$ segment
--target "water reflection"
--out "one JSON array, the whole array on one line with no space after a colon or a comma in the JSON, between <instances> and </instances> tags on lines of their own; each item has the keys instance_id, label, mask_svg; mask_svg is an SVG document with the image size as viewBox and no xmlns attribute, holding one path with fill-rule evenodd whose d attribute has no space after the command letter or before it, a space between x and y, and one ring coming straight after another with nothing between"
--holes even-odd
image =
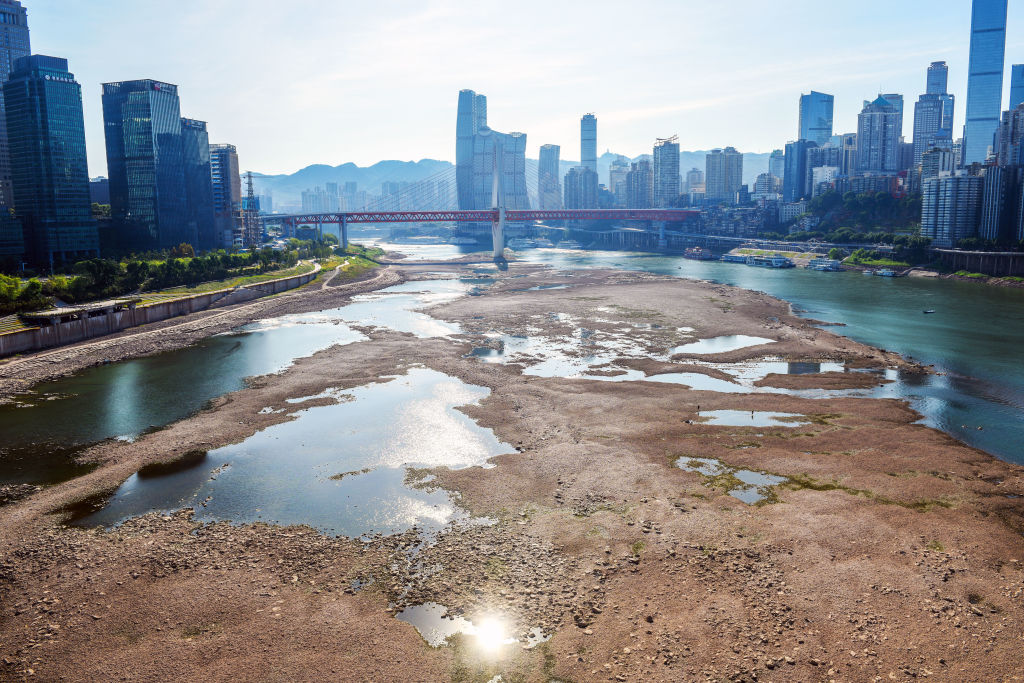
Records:
<instances>
[{"instance_id":1,"label":"water reflection","mask_svg":"<svg viewBox=\"0 0 1024 683\"><path fill-rule=\"evenodd\" d=\"M467 516L444 490L416 488L407 482L410 468L486 466L488 458L515 450L454 408L479 402L490 392L429 369L414 368L408 374L346 391L349 401L298 411L294 420L268 428L241 443L211 451L204 464L169 476L153 478L135 475L123 484L104 509L79 521L82 526L111 525L152 510L165 511L194 506L200 521L227 520L239 523L262 521L284 524L306 524L334 534L356 537L373 532L390 534L403 532L415 526L432 532Z\"/></svg>"}]
</instances>

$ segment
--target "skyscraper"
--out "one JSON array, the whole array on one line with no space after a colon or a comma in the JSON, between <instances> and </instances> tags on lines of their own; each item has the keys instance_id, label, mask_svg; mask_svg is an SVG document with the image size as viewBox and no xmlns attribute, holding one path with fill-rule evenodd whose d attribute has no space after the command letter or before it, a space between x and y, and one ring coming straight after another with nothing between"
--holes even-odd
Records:
<instances>
[{"instance_id":1,"label":"skyscraper","mask_svg":"<svg viewBox=\"0 0 1024 683\"><path fill-rule=\"evenodd\" d=\"M584 166L572 167L565 177L565 209L589 209L598 207L598 177L596 172Z\"/></svg>"},{"instance_id":2,"label":"skyscraper","mask_svg":"<svg viewBox=\"0 0 1024 683\"><path fill-rule=\"evenodd\" d=\"M1010 110L1016 109L1020 104L1024 104L1024 64L1016 64L1011 67L1010 101L1009 106Z\"/></svg>"},{"instance_id":3,"label":"skyscraper","mask_svg":"<svg viewBox=\"0 0 1024 683\"><path fill-rule=\"evenodd\" d=\"M769 158L769 166L768 173L781 180L784 178L786 165L785 160L785 150L777 149L772 152Z\"/></svg>"},{"instance_id":4,"label":"skyscraper","mask_svg":"<svg viewBox=\"0 0 1024 683\"><path fill-rule=\"evenodd\" d=\"M31 55L30 37L27 19L27 12L19 0L0 0L0 86L8 80L18 58ZM4 114L4 99L0 92L0 205L11 207L14 201L12 186L10 158L6 128L7 124Z\"/></svg>"},{"instance_id":5,"label":"skyscraper","mask_svg":"<svg viewBox=\"0 0 1024 683\"><path fill-rule=\"evenodd\" d=\"M598 173L597 156L597 121L594 114L585 114L581 120L581 165Z\"/></svg>"},{"instance_id":6,"label":"skyscraper","mask_svg":"<svg viewBox=\"0 0 1024 683\"><path fill-rule=\"evenodd\" d=\"M857 150L857 172L892 173L900 171L900 145L902 133L902 119L899 108L880 95L875 101L866 103L858 119Z\"/></svg>"},{"instance_id":7,"label":"skyscraper","mask_svg":"<svg viewBox=\"0 0 1024 683\"><path fill-rule=\"evenodd\" d=\"M966 121L962 162L964 166L985 161L992 145L1002 109L1002 93L1005 53L1005 40L1008 0L973 0Z\"/></svg>"},{"instance_id":8,"label":"skyscraper","mask_svg":"<svg viewBox=\"0 0 1024 683\"><path fill-rule=\"evenodd\" d=\"M471 210L475 208L473 194L473 163L474 137L479 130L487 126L487 114L486 97L467 89L460 91L458 101L456 143L456 174L458 205L460 210Z\"/></svg>"},{"instance_id":9,"label":"skyscraper","mask_svg":"<svg viewBox=\"0 0 1024 683\"><path fill-rule=\"evenodd\" d=\"M103 84L103 104L112 216L125 232L125 237L133 248L170 248L189 241L191 237L188 227L188 209L186 199L182 131L177 85L147 79Z\"/></svg>"},{"instance_id":10,"label":"skyscraper","mask_svg":"<svg viewBox=\"0 0 1024 683\"><path fill-rule=\"evenodd\" d=\"M458 102L456 146L456 180L459 210L484 210L492 208L495 173L496 168L500 174L499 183L503 196L500 200L507 209L529 209L529 203L525 173L525 156L526 134L514 132L506 134L491 130L487 125L487 98L470 90L461 90Z\"/></svg>"},{"instance_id":11,"label":"skyscraper","mask_svg":"<svg viewBox=\"0 0 1024 683\"><path fill-rule=\"evenodd\" d=\"M978 232L979 237L1002 244L1008 244L1015 241L1020 221L1021 191L1022 169L1017 166L1008 167L992 166L985 169L980 220Z\"/></svg>"},{"instance_id":12,"label":"skyscraper","mask_svg":"<svg viewBox=\"0 0 1024 683\"><path fill-rule=\"evenodd\" d=\"M807 174L807 150L818 147L816 142L805 140L799 140L787 143L785 150L785 169L783 177L783 199L787 202L796 202L804 197Z\"/></svg>"},{"instance_id":13,"label":"skyscraper","mask_svg":"<svg viewBox=\"0 0 1024 683\"><path fill-rule=\"evenodd\" d=\"M996 146L997 162L999 166L1024 165L1024 105L1018 105L1017 107L1003 113L1002 119L997 134L997 142Z\"/></svg>"},{"instance_id":14,"label":"skyscraper","mask_svg":"<svg viewBox=\"0 0 1024 683\"><path fill-rule=\"evenodd\" d=\"M100 255L97 223L92 219L81 90L65 59L36 55L17 59L9 79L3 86L15 208L23 226L27 250L35 264L52 269L54 265Z\"/></svg>"},{"instance_id":15,"label":"skyscraper","mask_svg":"<svg viewBox=\"0 0 1024 683\"><path fill-rule=\"evenodd\" d=\"M630 170L630 161L625 157L620 156L611 162L609 174L609 191L614 195L616 206L625 207L627 203L627 177Z\"/></svg>"},{"instance_id":16,"label":"skyscraper","mask_svg":"<svg viewBox=\"0 0 1024 683\"><path fill-rule=\"evenodd\" d=\"M643 159L632 164L626 180L627 208L634 209L647 209L652 208L654 199L653 187L654 183L653 167L650 161Z\"/></svg>"},{"instance_id":17,"label":"skyscraper","mask_svg":"<svg viewBox=\"0 0 1024 683\"><path fill-rule=\"evenodd\" d=\"M538 170L538 197L541 210L556 210L562 208L560 174L560 146L548 144L541 146L540 151Z\"/></svg>"},{"instance_id":18,"label":"skyscraper","mask_svg":"<svg viewBox=\"0 0 1024 683\"><path fill-rule=\"evenodd\" d=\"M923 202L921 235L931 239L933 246L944 248L954 247L961 240L975 235L977 230L981 206L983 178L975 176L969 176L962 172L958 175L932 178L923 182Z\"/></svg>"},{"instance_id":19,"label":"skyscraper","mask_svg":"<svg viewBox=\"0 0 1024 683\"><path fill-rule=\"evenodd\" d=\"M705 189L705 172L698 168L693 168L686 174L686 189L688 192L697 190L704 191Z\"/></svg>"},{"instance_id":20,"label":"skyscraper","mask_svg":"<svg viewBox=\"0 0 1024 683\"><path fill-rule=\"evenodd\" d=\"M843 149L830 143L819 147L810 147L806 151L805 175L802 196L806 198L815 196L814 190L817 183L814 181L815 169L830 168L835 169L834 176L841 172L843 161Z\"/></svg>"},{"instance_id":21,"label":"skyscraper","mask_svg":"<svg viewBox=\"0 0 1024 683\"><path fill-rule=\"evenodd\" d=\"M218 247L231 247L236 243L241 244L242 235L241 212L242 193L239 162L236 146L228 144L210 144L210 154L215 235Z\"/></svg>"},{"instance_id":22,"label":"skyscraper","mask_svg":"<svg viewBox=\"0 0 1024 683\"><path fill-rule=\"evenodd\" d=\"M731 147L713 150L706 155L706 195L708 201L732 204L736 203L736 193L742 188L743 168L743 155Z\"/></svg>"},{"instance_id":23,"label":"skyscraper","mask_svg":"<svg viewBox=\"0 0 1024 683\"><path fill-rule=\"evenodd\" d=\"M948 68L945 62L933 62L927 70L926 94L921 95L915 107L913 135L914 153L914 164L919 164L923 155L927 150L937 147L948 149L952 148L953 138L954 96L947 93L948 77Z\"/></svg>"},{"instance_id":24,"label":"skyscraper","mask_svg":"<svg viewBox=\"0 0 1024 683\"><path fill-rule=\"evenodd\" d=\"M206 122L183 118L182 122L183 150L186 198L188 208L189 230L192 237L189 241L196 249L207 250L215 248L217 244L214 219L213 193L210 148Z\"/></svg>"},{"instance_id":25,"label":"skyscraper","mask_svg":"<svg viewBox=\"0 0 1024 683\"><path fill-rule=\"evenodd\" d=\"M676 136L668 139L659 139L654 147L653 154L654 189L654 203L657 208L673 207L681 194L680 185L680 150Z\"/></svg>"},{"instance_id":26,"label":"skyscraper","mask_svg":"<svg viewBox=\"0 0 1024 683\"><path fill-rule=\"evenodd\" d=\"M819 145L824 145L832 135L833 125L834 96L813 91L809 94L800 96L799 109L799 122L798 139L811 140Z\"/></svg>"}]
</instances>

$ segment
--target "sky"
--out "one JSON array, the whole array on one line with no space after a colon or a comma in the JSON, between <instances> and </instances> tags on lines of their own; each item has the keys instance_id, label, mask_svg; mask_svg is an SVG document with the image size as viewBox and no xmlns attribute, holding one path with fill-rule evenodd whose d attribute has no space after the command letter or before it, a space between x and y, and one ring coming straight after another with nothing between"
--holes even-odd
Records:
<instances>
[{"instance_id":1,"label":"sky","mask_svg":"<svg viewBox=\"0 0 1024 683\"><path fill-rule=\"evenodd\" d=\"M541 144L561 144L563 159L579 160L579 118L590 111L598 116L598 149L632 156L650 152L655 139L677 135L684 151L730 146L745 152L769 152L796 136L798 95L812 89L836 95L835 132L854 132L863 101L887 91L906 95L905 135L911 136L913 103L923 91L930 61L950 62L950 91L957 95L957 131L964 125L971 0L894 2L890 0L787 0L777 3L745 0L419 0L21 0L28 10L33 52L66 57L83 90L91 176L106 175L100 88L103 82L148 78L179 84L183 116L209 121L211 142L237 144L242 170L287 174L314 163L370 165L380 160L454 159L457 91L468 87L488 96L489 123L495 130L526 132L532 159ZM1006 78L1011 64L1024 62L1024 2L1010 2Z\"/></svg>"}]
</instances>

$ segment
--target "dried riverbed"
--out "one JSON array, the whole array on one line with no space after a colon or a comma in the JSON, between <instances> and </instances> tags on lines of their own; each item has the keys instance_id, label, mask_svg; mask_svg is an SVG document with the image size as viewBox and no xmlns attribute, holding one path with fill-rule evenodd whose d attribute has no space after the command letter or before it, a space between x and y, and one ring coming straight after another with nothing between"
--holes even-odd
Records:
<instances>
[{"instance_id":1,"label":"dried riverbed","mask_svg":"<svg viewBox=\"0 0 1024 683\"><path fill-rule=\"evenodd\" d=\"M925 427L904 403L865 397L887 368L914 369L897 357L850 341L793 316L787 305L765 295L718 285L612 271L562 272L515 264L507 271L453 265L409 267L399 297L423 280L469 277L478 281L470 296L442 298L407 330L384 318L360 328L367 340L322 350L213 403L208 409L130 442L103 442L84 453L97 469L0 509L0 678L97 679L237 678L241 670L272 680L502 680L988 680L1005 678L1018 662L1024 585L1024 480L1019 469ZM280 435L279 457L316 480L302 485L341 493L382 471L402 472L390 491L429 503L388 528L365 524L355 533L332 534L322 503L311 528L250 523L200 504L267 449L266 442ZM164 465L206 454L198 460L196 510L134 516L112 530L66 527L62 523L105 507L134 475L178 477ZM315 454L345 447L373 423L398 424L408 417L423 426L420 454L393 442L375 462ZM387 403L367 415L346 416L369 391L403 381L431 398L409 413ZM429 647L416 625L456 633L444 647ZM276 489L263 478L273 497L304 496L299 485ZM307 438L294 429L315 414ZM450 518L434 512L450 504Z\"/></svg>"}]
</instances>

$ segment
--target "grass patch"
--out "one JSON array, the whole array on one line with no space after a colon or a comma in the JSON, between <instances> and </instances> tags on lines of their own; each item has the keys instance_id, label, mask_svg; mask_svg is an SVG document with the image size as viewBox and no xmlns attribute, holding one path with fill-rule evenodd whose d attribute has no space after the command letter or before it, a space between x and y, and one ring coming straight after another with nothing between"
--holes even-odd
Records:
<instances>
[{"instance_id":1,"label":"grass patch","mask_svg":"<svg viewBox=\"0 0 1024 683\"><path fill-rule=\"evenodd\" d=\"M141 305L161 302L173 299L265 282L305 274L311 272L315 269L315 265L311 263L302 263L290 268L270 271L260 274L237 277L222 280L203 283L190 287L180 287L144 293L141 295L142 301Z\"/></svg>"},{"instance_id":2,"label":"grass patch","mask_svg":"<svg viewBox=\"0 0 1024 683\"><path fill-rule=\"evenodd\" d=\"M642 541L637 541L632 544L631 549L631 554L635 557L640 557L646 548L646 544Z\"/></svg>"},{"instance_id":3,"label":"grass patch","mask_svg":"<svg viewBox=\"0 0 1024 683\"><path fill-rule=\"evenodd\" d=\"M926 548L929 550L939 552L944 552L945 548L943 544L936 540L932 540L927 543Z\"/></svg>"},{"instance_id":4,"label":"grass patch","mask_svg":"<svg viewBox=\"0 0 1024 683\"><path fill-rule=\"evenodd\" d=\"M958 276L973 279L982 279L990 277L982 273L971 272L963 270L960 270L953 273Z\"/></svg>"},{"instance_id":5,"label":"grass patch","mask_svg":"<svg viewBox=\"0 0 1024 683\"><path fill-rule=\"evenodd\" d=\"M857 265L881 267L892 267L909 268L912 264L907 262L888 259L871 259L865 258L856 260L850 257L845 262Z\"/></svg>"},{"instance_id":6,"label":"grass patch","mask_svg":"<svg viewBox=\"0 0 1024 683\"><path fill-rule=\"evenodd\" d=\"M779 486L795 491L806 489L818 491L841 491L851 495L858 496L886 505L894 505L922 512L926 512L937 507L948 509L952 508L953 504L946 500L932 499L924 499L908 502L896 500L865 489L858 489L844 485L835 480L829 481L817 480L805 474L788 475L788 480Z\"/></svg>"}]
</instances>

